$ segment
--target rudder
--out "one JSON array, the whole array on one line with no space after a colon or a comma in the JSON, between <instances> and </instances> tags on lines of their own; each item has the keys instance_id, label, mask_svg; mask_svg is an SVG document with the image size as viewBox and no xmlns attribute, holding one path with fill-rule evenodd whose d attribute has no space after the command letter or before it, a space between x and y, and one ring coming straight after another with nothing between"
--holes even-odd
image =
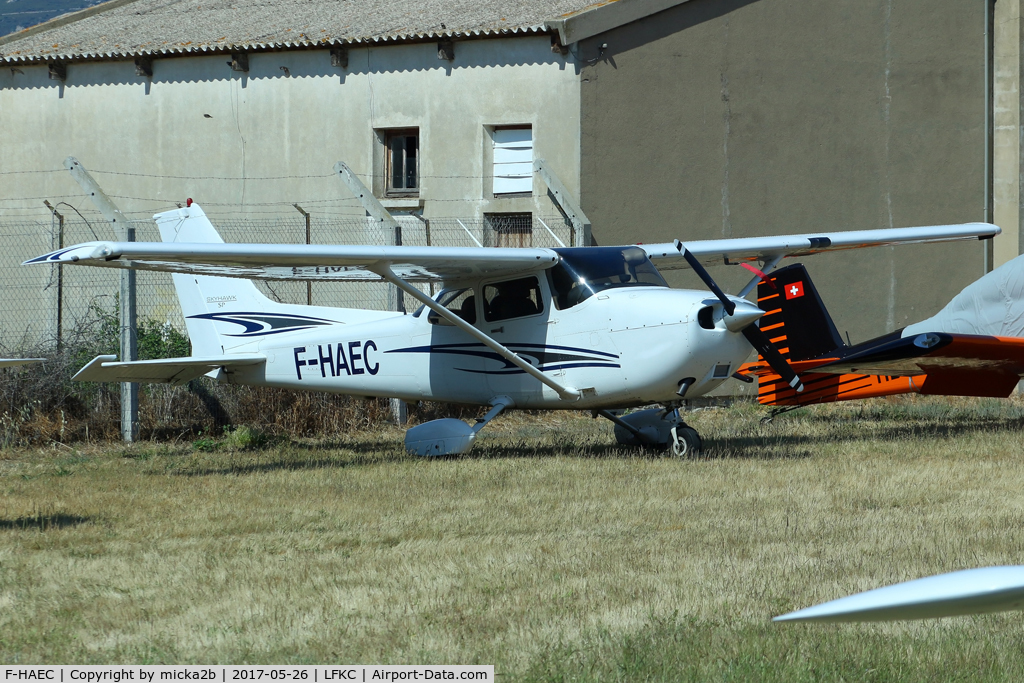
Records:
<instances>
[{"instance_id":1,"label":"rudder","mask_svg":"<svg viewBox=\"0 0 1024 683\"><path fill-rule=\"evenodd\" d=\"M290 313L300 307L275 302L263 295L251 280L246 279L173 273L172 276L192 346L192 355L198 357L219 356L233 348L252 341L250 331L269 324L279 328L275 321L268 321L267 313ZM154 215L163 242L190 243L225 243L197 203L187 207ZM226 334L218 330L218 324L228 323L228 329L245 326L246 334ZM333 322L310 318L311 326ZM233 316L227 320L228 311Z\"/></svg>"},{"instance_id":2,"label":"rudder","mask_svg":"<svg viewBox=\"0 0 1024 683\"><path fill-rule=\"evenodd\" d=\"M766 312L759 322L759 326L776 345L787 360L796 361L819 357L845 345L806 270L802 264L794 264L777 270L758 285L758 306Z\"/></svg>"}]
</instances>

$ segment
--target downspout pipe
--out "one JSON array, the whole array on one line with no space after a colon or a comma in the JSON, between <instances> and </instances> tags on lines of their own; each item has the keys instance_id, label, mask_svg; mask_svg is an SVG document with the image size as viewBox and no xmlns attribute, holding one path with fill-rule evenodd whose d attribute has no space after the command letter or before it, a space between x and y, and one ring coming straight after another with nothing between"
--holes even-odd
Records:
<instances>
[{"instance_id":1,"label":"downspout pipe","mask_svg":"<svg viewBox=\"0 0 1024 683\"><path fill-rule=\"evenodd\" d=\"M994 39L993 32L995 0L983 0L984 5L984 136L983 190L984 196L984 222L991 223L993 219L993 156L994 134L994 89L993 85L994 77ZM983 265L984 273L991 272L994 266L994 239L983 240Z\"/></svg>"}]
</instances>

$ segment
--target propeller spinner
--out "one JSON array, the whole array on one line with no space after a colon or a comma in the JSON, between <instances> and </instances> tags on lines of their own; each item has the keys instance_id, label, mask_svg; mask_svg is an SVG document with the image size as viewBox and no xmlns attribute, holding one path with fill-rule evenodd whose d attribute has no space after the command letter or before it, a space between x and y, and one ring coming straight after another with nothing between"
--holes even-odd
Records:
<instances>
[{"instance_id":1,"label":"propeller spinner","mask_svg":"<svg viewBox=\"0 0 1024 683\"><path fill-rule=\"evenodd\" d=\"M722 303L726 313L726 326L732 331L741 333L764 360L780 377L798 392L802 392L804 388L802 381L765 334L757 326L756 321L760 316L760 309L757 316L751 319L747 304L737 311L737 303L729 298L721 289L703 266L685 247L681 241L675 240L676 248L694 271Z\"/></svg>"}]
</instances>

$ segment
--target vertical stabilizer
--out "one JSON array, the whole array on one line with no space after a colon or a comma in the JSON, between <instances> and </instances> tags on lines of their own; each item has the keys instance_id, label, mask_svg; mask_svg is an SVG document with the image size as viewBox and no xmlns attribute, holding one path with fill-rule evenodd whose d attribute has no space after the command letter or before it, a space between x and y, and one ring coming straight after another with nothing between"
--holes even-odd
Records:
<instances>
[{"instance_id":1,"label":"vertical stabilizer","mask_svg":"<svg viewBox=\"0 0 1024 683\"><path fill-rule=\"evenodd\" d=\"M264 296L249 279L192 275L174 273L173 279L191 342L193 356L200 357L220 356L232 348L251 342L253 338L276 332L302 329L336 322L301 314L311 308L296 305L280 304ZM200 207L193 203L189 207L154 215L163 242L192 243L223 243L223 240Z\"/></svg>"},{"instance_id":2,"label":"vertical stabilizer","mask_svg":"<svg viewBox=\"0 0 1024 683\"><path fill-rule=\"evenodd\" d=\"M819 357L845 345L806 270L802 264L794 264L775 271L769 277L767 282L762 281L758 287L758 306L766 312L759 321L759 327L781 350L789 348L782 353L790 362Z\"/></svg>"}]
</instances>

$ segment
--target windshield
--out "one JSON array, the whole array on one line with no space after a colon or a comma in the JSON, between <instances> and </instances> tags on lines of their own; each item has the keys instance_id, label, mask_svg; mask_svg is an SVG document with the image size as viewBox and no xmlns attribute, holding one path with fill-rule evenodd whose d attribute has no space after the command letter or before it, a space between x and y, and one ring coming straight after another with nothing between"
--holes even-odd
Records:
<instances>
[{"instance_id":1,"label":"windshield","mask_svg":"<svg viewBox=\"0 0 1024 683\"><path fill-rule=\"evenodd\" d=\"M645 251L638 247L591 247L583 249L553 249L560 257L559 263L547 271L557 309L570 308L602 290L625 287L642 286L668 287L666 282L648 258Z\"/></svg>"}]
</instances>

